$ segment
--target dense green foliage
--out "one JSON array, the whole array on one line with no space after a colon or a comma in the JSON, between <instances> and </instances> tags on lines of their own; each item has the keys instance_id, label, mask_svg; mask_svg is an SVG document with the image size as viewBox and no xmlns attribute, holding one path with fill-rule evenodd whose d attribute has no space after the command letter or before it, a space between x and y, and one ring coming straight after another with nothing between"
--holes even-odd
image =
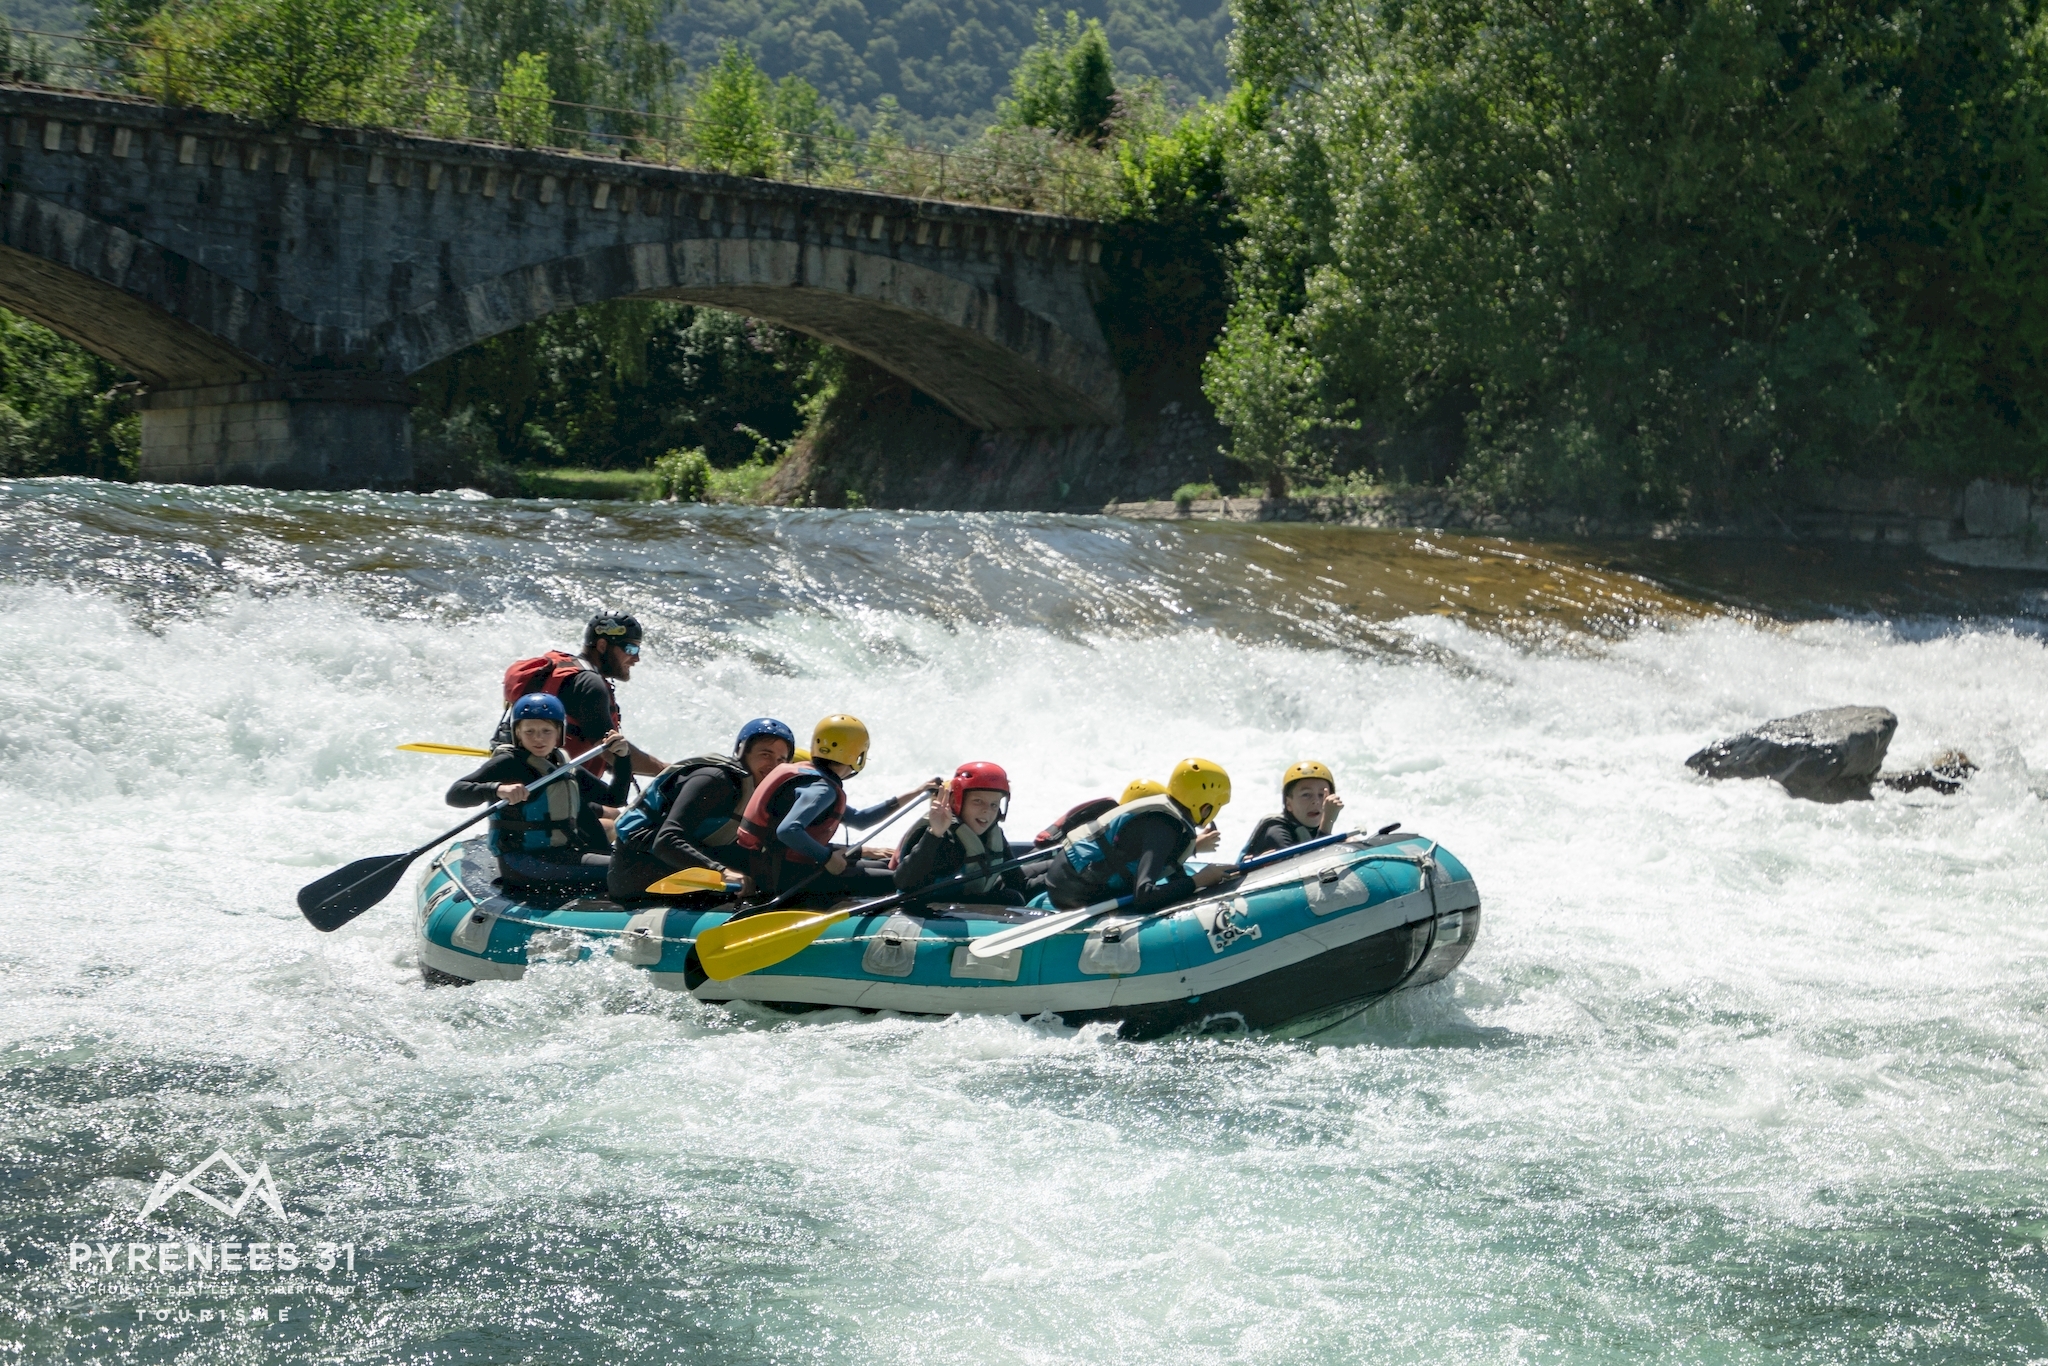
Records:
<instances>
[{"instance_id":1,"label":"dense green foliage","mask_svg":"<svg viewBox=\"0 0 2048 1366\"><path fill-rule=\"evenodd\" d=\"M414 413L423 484L502 482L507 476L490 472L505 466L579 466L606 469L642 469L674 449L700 449L718 469L738 467L795 436L805 420L807 400L832 380L833 362L814 341L736 315L658 302L620 301L551 317L477 345L421 373L414 385L421 402Z\"/></svg>"},{"instance_id":2,"label":"dense green foliage","mask_svg":"<svg viewBox=\"0 0 2048 1366\"><path fill-rule=\"evenodd\" d=\"M1349 449L1398 470L1406 449L1447 428L1462 438L1462 477L1514 497L1650 509L1727 506L1802 468L2043 473L2047 282L2034 263L2048 222L2048 75L2041 7L2034 3L1868 6L1841 0L1705 0L1647 5L1631 0L1243 0L1235 73L1259 99L1230 160L1245 230L1230 331L1209 362L1210 391L1249 463L1279 483Z\"/></svg>"},{"instance_id":3,"label":"dense green foliage","mask_svg":"<svg viewBox=\"0 0 2048 1366\"><path fill-rule=\"evenodd\" d=\"M207 0L203 5L160 9L137 25L139 35L186 51L182 61L165 58L144 64L143 85L156 94L249 117L272 126L300 120L363 121L387 119L405 103L414 51L429 22L425 14L391 0Z\"/></svg>"},{"instance_id":4,"label":"dense green foliage","mask_svg":"<svg viewBox=\"0 0 2048 1366\"><path fill-rule=\"evenodd\" d=\"M1055 31L1042 13L1036 21L1035 42L1022 56L1012 76L1012 98L1001 107L1001 123L1042 128L1079 142L1098 143L1108 135L1117 97L1113 61L1106 35L1099 21L1081 22L1076 12L1067 11L1064 33Z\"/></svg>"},{"instance_id":5,"label":"dense green foliage","mask_svg":"<svg viewBox=\"0 0 2048 1366\"><path fill-rule=\"evenodd\" d=\"M103 478L132 478L139 445L138 424L117 387L127 378L122 371L54 333L12 313L0 309L0 476L71 474Z\"/></svg>"},{"instance_id":6,"label":"dense green foliage","mask_svg":"<svg viewBox=\"0 0 2048 1366\"><path fill-rule=\"evenodd\" d=\"M963 144L988 123L1011 84L1011 72L1036 41L1041 9L1050 8L1056 20L1068 5L1045 6L1042 0L690 0L663 28L694 71L712 65L726 40L737 40L773 77L801 76L849 123L865 132L882 116L887 98L896 132L911 139L942 144ZM1111 0L1076 5L1081 21L1100 21L1115 67L1128 80L1159 79L1184 100L1223 93L1229 16L1225 0Z\"/></svg>"}]
</instances>

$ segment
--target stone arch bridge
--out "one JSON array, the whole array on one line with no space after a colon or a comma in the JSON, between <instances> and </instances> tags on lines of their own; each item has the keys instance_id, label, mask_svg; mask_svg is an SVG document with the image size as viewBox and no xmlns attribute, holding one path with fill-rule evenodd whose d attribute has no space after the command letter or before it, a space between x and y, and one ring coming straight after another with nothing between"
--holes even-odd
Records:
<instances>
[{"instance_id":1,"label":"stone arch bridge","mask_svg":"<svg viewBox=\"0 0 2048 1366\"><path fill-rule=\"evenodd\" d=\"M694 172L588 156L318 126L271 131L220 116L116 99L0 85L0 301L141 376L143 478L329 488L398 485L411 476L407 376L476 342L555 312L617 297L666 298L752 314L851 350L922 389L973 427L989 431L1108 426L1123 418L1120 382L1092 308L1091 283L1102 248L1099 224L1068 218Z\"/></svg>"}]
</instances>

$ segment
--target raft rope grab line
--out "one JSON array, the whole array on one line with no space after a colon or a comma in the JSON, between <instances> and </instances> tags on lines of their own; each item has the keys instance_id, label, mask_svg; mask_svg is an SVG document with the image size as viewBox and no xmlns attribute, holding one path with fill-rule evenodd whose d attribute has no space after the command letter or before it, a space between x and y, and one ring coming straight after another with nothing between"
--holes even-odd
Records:
<instances>
[{"instance_id":1,"label":"raft rope grab line","mask_svg":"<svg viewBox=\"0 0 2048 1366\"><path fill-rule=\"evenodd\" d=\"M449 876L470 900L471 908L463 918L494 916L500 922L567 934L609 936L644 943L695 945L697 936L660 936L637 929L567 925L482 910L482 902L456 871L445 862L445 854L432 865ZM1441 844L1432 840L1429 849L1418 855L1379 854L1367 853L1357 863L1388 862L1408 864L1424 870L1421 879L1429 893L1431 906L1431 944L1387 994L1399 990L1433 951L1436 921L1440 913L1434 873L1439 866L1432 856ZM935 944L972 944L975 936L920 936L917 942ZM1143 914L1143 920L1192 910L1198 903L1184 903ZM848 936L844 943L859 943L897 936L877 932ZM1093 932L1078 926L1061 932L1061 936Z\"/></svg>"}]
</instances>

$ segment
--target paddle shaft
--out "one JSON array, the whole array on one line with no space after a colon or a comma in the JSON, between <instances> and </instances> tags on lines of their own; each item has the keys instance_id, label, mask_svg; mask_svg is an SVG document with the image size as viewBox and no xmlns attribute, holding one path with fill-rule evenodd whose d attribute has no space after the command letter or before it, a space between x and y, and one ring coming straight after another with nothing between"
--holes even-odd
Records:
<instances>
[{"instance_id":1,"label":"paddle shaft","mask_svg":"<svg viewBox=\"0 0 2048 1366\"><path fill-rule=\"evenodd\" d=\"M744 919L779 907L799 894L828 870L822 865L802 879L794 886L780 893L772 900L758 906L748 907L734 914L733 920ZM900 809L889 816L870 833L879 834L895 824L908 811L915 809L916 799L914 795ZM862 846L853 844L835 847L835 853L848 854ZM989 875L985 872L977 876Z\"/></svg>"},{"instance_id":2,"label":"paddle shaft","mask_svg":"<svg viewBox=\"0 0 2048 1366\"><path fill-rule=\"evenodd\" d=\"M345 899L359 888L387 875L388 870L395 865L401 869L442 842L507 808L509 803L501 800L488 805L479 813L409 852L380 861L368 874L332 892L321 900L319 907L323 908ZM599 745L552 771L526 784L529 794L580 769L581 762L604 749Z\"/></svg>"},{"instance_id":3,"label":"paddle shaft","mask_svg":"<svg viewBox=\"0 0 2048 1366\"><path fill-rule=\"evenodd\" d=\"M835 910L805 913L784 911L771 918L766 911L741 913L700 933L696 947L699 965L715 980L727 980L789 959L813 942L827 928L854 915L869 915L913 899L921 898L966 881L975 881L1008 871L1040 855L1043 851L1036 852L981 869L965 870L918 889L905 891ZM788 924L763 924L761 920L795 918Z\"/></svg>"},{"instance_id":4,"label":"paddle shaft","mask_svg":"<svg viewBox=\"0 0 2048 1366\"><path fill-rule=\"evenodd\" d=\"M1017 926L980 937L969 945L970 956L980 958L990 957L1052 937L1096 917L1132 904L1136 898L1134 894L1055 914L1027 925ZM1232 870L1233 877L1349 839L1348 834L1333 834L1241 861Z\"/></svg>"},{"instance_id":5,"label":"paddle shaft","mask_svg":"<svg viewBox=\"0 0 2048 1366\"><path fill-rule=\"evenodd\" d=\"M436 837L404 857L409 861L444 841L479 822L508 808L512 804L500 799L488 805L478 814ZM604 749L604 745L598 745L561 765L547 774L524 784L531 798L532 793L578 770L584 762Z\"/></svg>"}]
</instances>

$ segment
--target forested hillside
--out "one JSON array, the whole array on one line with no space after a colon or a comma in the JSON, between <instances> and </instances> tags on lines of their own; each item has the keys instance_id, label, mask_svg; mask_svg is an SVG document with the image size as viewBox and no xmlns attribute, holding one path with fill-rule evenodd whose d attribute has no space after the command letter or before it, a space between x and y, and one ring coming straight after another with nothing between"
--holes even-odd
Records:
<instances>
[{"instance_id":1,"label":"forested hillside","mask_svg":"<svg viewBox=\"0 0 2048 1366\"><path fill-rule=\"evenodd\" d=\"M985 125L1008 88L1011 71L1034 38L1034 19L1043 8L1056 23L1069 10L1103 22L1119 75L1127 80L1159 79L1178 103L1224 90L1230 16L1226 0L1088 0L1083 3L1038 5L1021 0L692 0L672 16L663 29L693 70L710 64L728 37L750 49L771 76L798 75L815 87L855 126L866 130L890 97L900 109L897 128L913 138L940 143L962 142Z\"/></svg>"}]
</instances>

